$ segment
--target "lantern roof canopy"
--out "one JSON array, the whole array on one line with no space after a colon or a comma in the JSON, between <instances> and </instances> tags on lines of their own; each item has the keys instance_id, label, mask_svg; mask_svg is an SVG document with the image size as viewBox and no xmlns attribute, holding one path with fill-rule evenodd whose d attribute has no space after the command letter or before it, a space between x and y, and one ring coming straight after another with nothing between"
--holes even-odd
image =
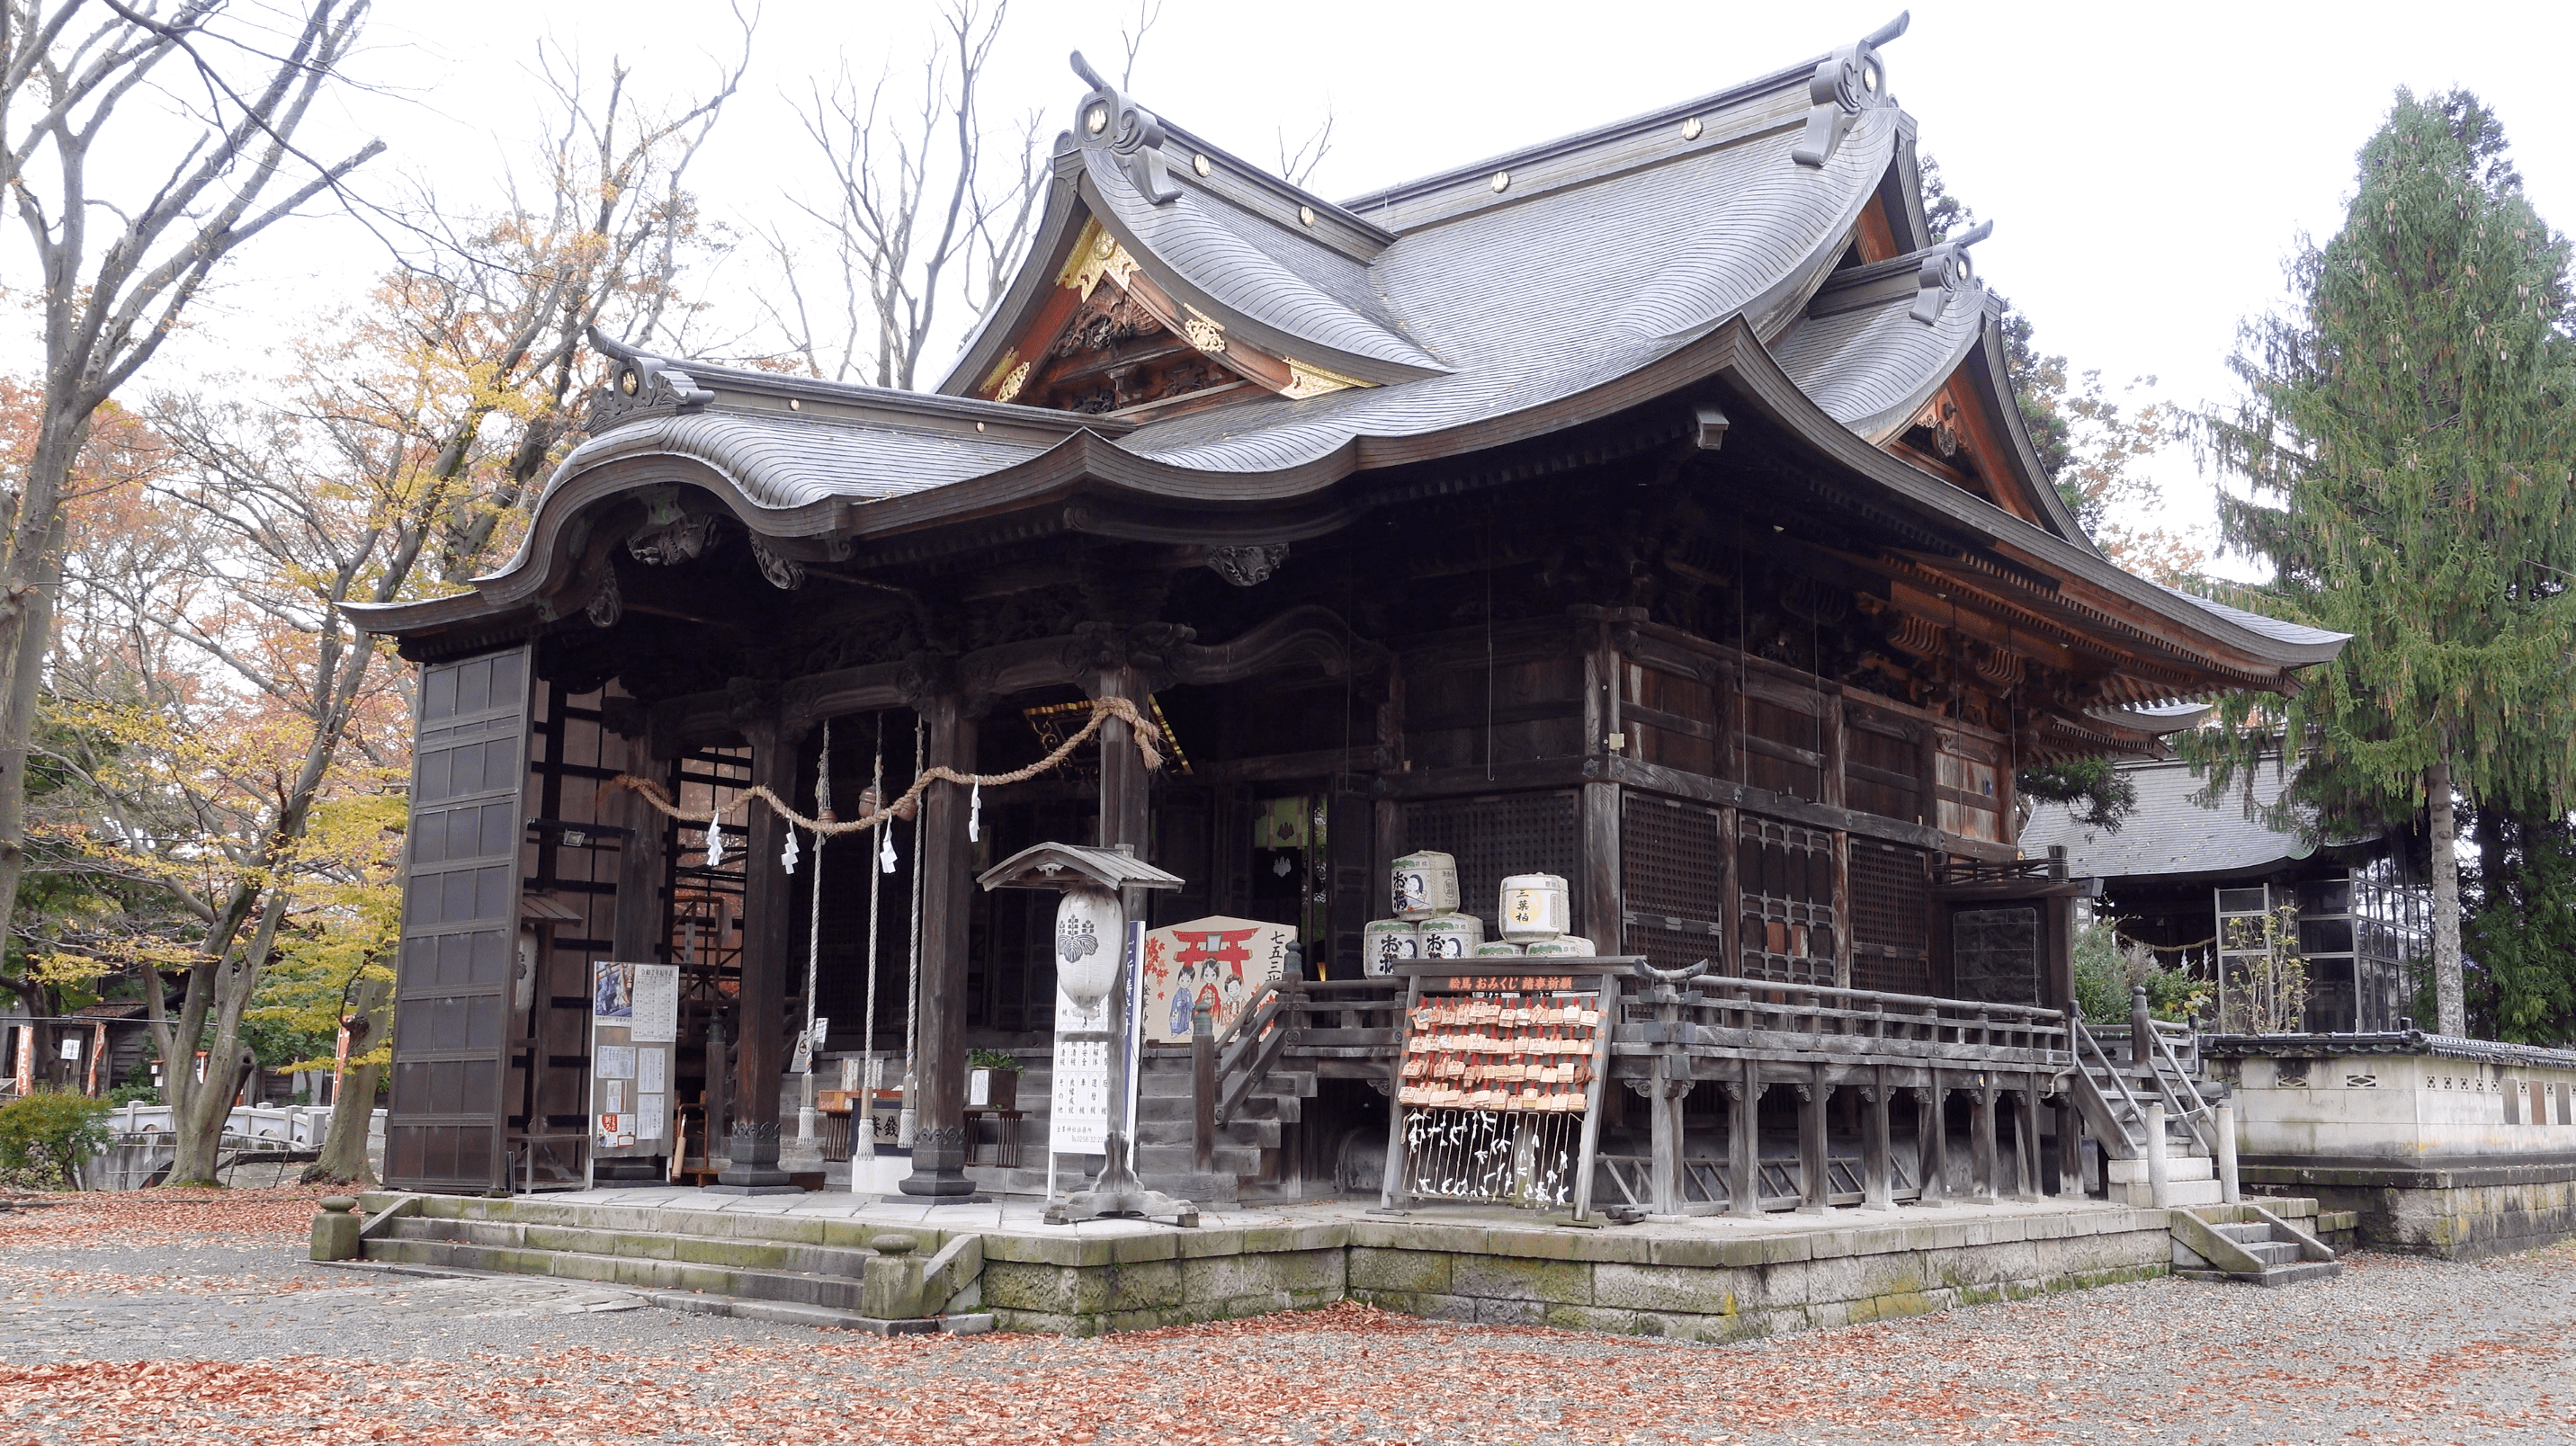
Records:
<instances>
[{"instance_id":1,"label":"lantern roof canopy","mask_svg":"<svg viewBox=\"0 0 2576 1446\"><path fill-rule=\"evenodd\" d=\"M1001 887L1014 887L1068 890L1091 887L1114 892L1128 888L1171 889L1182 887L1183 878L1151 865L1122 849L1046 843L1027 848L979 875L978 882L987 891Z\"/></svg>"}]
</instances>

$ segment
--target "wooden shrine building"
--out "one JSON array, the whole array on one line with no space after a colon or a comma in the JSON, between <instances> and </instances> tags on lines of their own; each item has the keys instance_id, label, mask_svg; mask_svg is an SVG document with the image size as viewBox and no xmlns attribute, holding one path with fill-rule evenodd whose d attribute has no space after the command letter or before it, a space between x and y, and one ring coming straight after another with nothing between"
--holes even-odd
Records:
<instances>
[{"instance_id":1,"label":"wooden shrine building","mask_svg":"<svg viewBox=\"0 0 2576 1446\"><path fill-rule=\"evenodd\" d=\"M1935 238L1921 206L1914 120L1889 98L1879 35L1726 90L1337 204L1263 173L1099 83L1078 101L1029 259L934 395L842 385L643 354L601 338L613 370L510 563L462 593L368 612L422 670L386 1176L409 1189L579 1183L589 1162L586 1036L597 961L682 965L677 1094L710 1112L736 1183L774 1183L781 1070L808 1013L830 1019L829 1050L902 1053L918 909L917 1137L908 1192L963 1194L965 1048L1046 1045L1054 1013L1047 895L977 890L978 868L1042 840L1127 847L1186 883L1152 902L1156 925L1219 913L1296 925L1316 988L1358 978L1363 923L1387 911L1387 864L1412 849L1455 855L1466 909L1491 917L1501 876L1548 871L1573 881L1573 932L1664 967L1705 959L1768 1002L1794 986L2049 1010L2066 1004L2066 882L2018 862L2015 769L2054 758L2155 751L2159 702L2291 687L2341 639L2203 601L2123 573L2090 545L2039 468L2010 394L1997 310L1960 239ZM996 774L1034 762L1102 697L1125 697L1168 729L1165 765L1149 772L1118 721L1068 767L977 796L942 782L895 831L871 949L865 835L790 873L777 816L757 806L721 852L606 781L646 775L700 810L756 782L813 810L828 727L831 794L849 817L881 754L890 793L927 765ZM1298 1127L1308 1159L1387 1108L1359 1067L1326 1075ZM869 958L876 959L875 1036L862 1040Z\"/></svg>"}]
</instances>

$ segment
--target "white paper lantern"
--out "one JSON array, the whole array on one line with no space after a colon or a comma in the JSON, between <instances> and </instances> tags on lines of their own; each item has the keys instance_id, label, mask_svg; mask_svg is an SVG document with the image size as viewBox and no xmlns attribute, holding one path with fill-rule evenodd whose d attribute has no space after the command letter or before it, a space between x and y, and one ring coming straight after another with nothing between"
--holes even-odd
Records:
<instances>
[{"instance_id":1,"label":"white paper lantern","mask_svg":"<svg viewBox=\"0 0 2576 1446\"><path fill-rule=\"evenodd\" d=\"M1088 1013L1108 995L1115 979L1124 937L1124 919L1119 897L1106 891L1074 889L1063 893L1056 916L1055 944L1059 987L1077 1008Z\"/></svg>"}]
</instances>

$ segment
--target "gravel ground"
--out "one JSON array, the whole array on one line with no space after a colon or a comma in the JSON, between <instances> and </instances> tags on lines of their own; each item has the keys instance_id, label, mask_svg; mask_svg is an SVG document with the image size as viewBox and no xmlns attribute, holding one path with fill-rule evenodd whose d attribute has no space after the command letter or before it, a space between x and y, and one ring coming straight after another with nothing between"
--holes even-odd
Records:
<instances>
[{"instance_id":1,"label":"gravel ground","mask_svg":"<svg viewBox=\"0 0 2576 1446\"><path fill-rule=\"evenodd\" d=\"M273 1191L205 1201L127 1199L0 1214L0 1443L692 1442L1372 1442L2576 1442L2576 1246L2470 1265L2361 1254L2341 1280L2280 1290L2158 1281L1722 1349L1532 1329L1456 1327L1353 1307L1085 1341L1006 1335L893 1341L665 1312L612 1288L544 1280L431 1281L330 1270L299 1259L311 1192Z\"/></svg>"}]
</instances>

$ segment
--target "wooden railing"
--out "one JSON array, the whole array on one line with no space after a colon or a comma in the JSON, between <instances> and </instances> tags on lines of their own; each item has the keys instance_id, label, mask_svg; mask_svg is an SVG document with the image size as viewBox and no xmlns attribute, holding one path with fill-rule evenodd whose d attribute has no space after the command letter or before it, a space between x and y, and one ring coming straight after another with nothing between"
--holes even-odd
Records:
<instances>
[{"instance_id":1,"label":"wooden railing","mask_svg":"<svg viewBox=\"0 0 2576 1446\"><path fill-rule=\"evenodd\" d=\"M1824 1059L1828 1062L1935 1065L1946 1068L2004 1067L2018 1072L2072 1069L2073 1055L2064 1013L2043 1008L1721 977L1693 979L1680 992L1676 1019L1664 1020L1651 992L1632 997L1613 1041L1614 1054L1657 1052L1657 1047L1678 1045L1694 1056Z\"/></svg>"}]
</instances>

